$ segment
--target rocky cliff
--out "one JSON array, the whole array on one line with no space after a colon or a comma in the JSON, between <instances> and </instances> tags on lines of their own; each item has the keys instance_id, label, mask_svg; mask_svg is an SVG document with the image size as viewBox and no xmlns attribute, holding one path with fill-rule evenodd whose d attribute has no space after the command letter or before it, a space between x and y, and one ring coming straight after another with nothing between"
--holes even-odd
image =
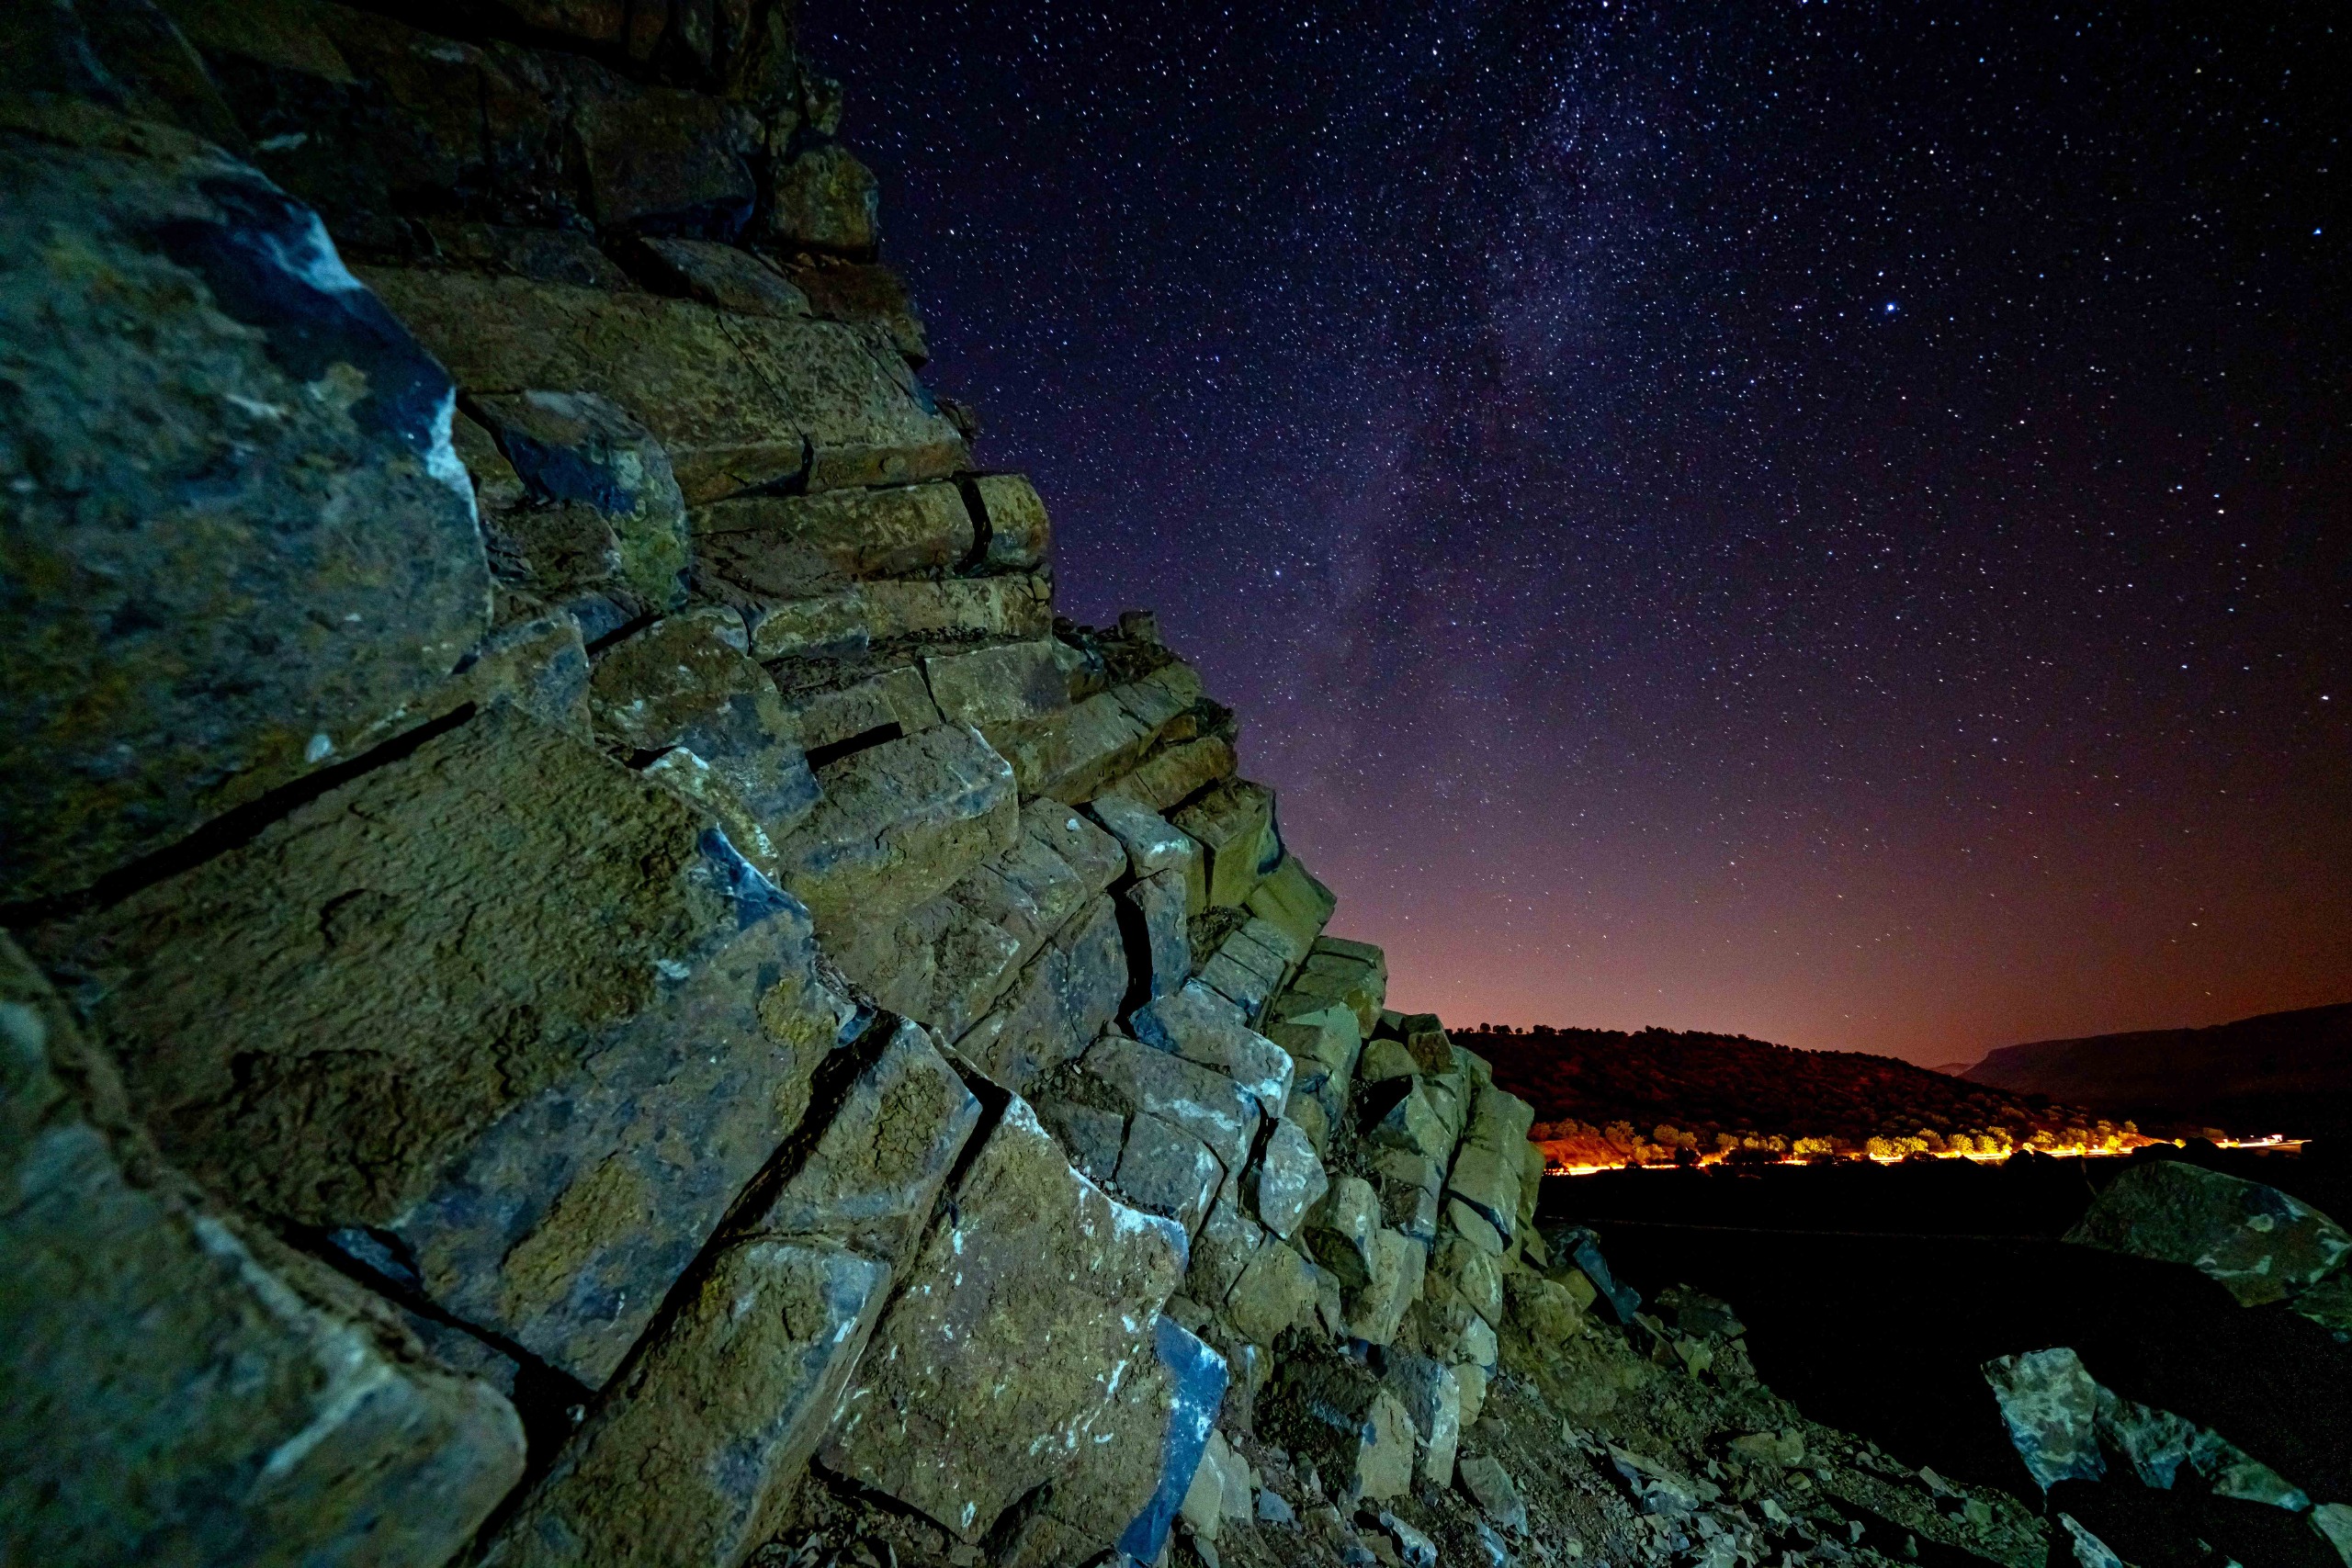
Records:
<instances>
[{"instance_id":1,"label":"rocky cliff","mask_svg":"<svg viewBox=\"0 0 2352 1568\"><path fill-rule=\"evenodd\" d=\"M802 62L782 0L480 0L372 10L294 0L35 0L0 62L0 798L6 1214L0 1221L0 1558L31 1563L1072 1563L1187 1552L1196 1559L1760 1561L1772 1551L1871 1557L1939 1541L2000 1562L2039 1562L2042 1531L2013 1501L1944 1488L1803 1421L1749 1378L1728 1313L1638 1313L1585 1240L1555 1258L1536 1229L1532 1113L1431 1019L1386 1012L1382 953L1325 933L1336 901L1283 842L1273 791L1240 776L1239 724L1139 612L1091 629L1055 617L1047 505L1025 479L978 464L971 413L925 390L922 325L880 252L875 182L842 140L842 91Z\"/></svg>"}]
</instances>

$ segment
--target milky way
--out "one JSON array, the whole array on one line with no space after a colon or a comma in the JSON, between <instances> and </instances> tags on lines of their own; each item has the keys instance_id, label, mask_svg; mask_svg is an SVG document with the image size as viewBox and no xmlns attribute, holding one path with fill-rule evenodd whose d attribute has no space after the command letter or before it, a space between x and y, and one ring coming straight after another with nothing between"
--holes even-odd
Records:
<instances>
[{"instance_id":1,"label":"milky way","mask_svg":"<svg viewBox=\"0 0 2352 1568\"><path fill-rule=\"evenodd\" d=\"M1943 1062L2021 1038L2194 1022L2352 997L2352 289L2346 278L2344 33L2335 6L1901 8L1791 4L1215 7L1136 0L1106 6L811 5L803 42L849 89L844 135L882 176L887 255L910 277L931 328L933 384L980 407L985 462L1032 473L1055 513L1063 613L1092 622L1140 603L1243 716L1245 769L1279 788L1285 835L1343 900L1336 929L1389 948L1394 1001L1472 1021L1703 1028Z\"/></svg>"}]
</instances>

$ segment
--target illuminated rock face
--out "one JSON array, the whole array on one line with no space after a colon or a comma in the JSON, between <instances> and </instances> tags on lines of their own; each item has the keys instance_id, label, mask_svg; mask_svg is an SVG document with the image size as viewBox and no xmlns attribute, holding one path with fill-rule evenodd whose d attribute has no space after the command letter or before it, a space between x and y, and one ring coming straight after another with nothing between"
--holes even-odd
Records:
<instances>
[{"instance_id":1,"label":"illuminated rock face","mask_svg":"<svg viewBox=\"0 0 2352 1568\"><path fill-rule=\"evenodd\" d=\"M0 408L9 538L6 839L8 1132L22 1201L0 1220L10 1279L0 1557L46 1562L741 1563L814 1511L864 1506L1027 1568L1159 1557L1210 1455L1224 1529L1301 1529L1310 1499L1261 1488L1248 1452L1253 1411L1327 1433L1332 1487L1378 1500L1442 1482L1496 1359L1501 1282L1533 1268L1520 1181L1527 1122L1430 1019L1395 1028L1380 951L1324 934L1339 900L1282 841L1272 790L1240 776L1238 725L1140 611L1093 630L1055 617L1049 506L1027 479L975 466L971 418L922 386L923 327L880 255L875 180L841 137L840 88L803 69L787 6L514 1L435 12L449 37L333 4L146 8L81 0L37 9L40 47L91 72L0 117L12 201L0 326L21 395ZM1285 1360L1344 1359L1350 1339L1417 1355L1418 1381L1283 1379ZM1313 1387L1345 1399L1344 1421L1293 1406Z\"/></svg>"}]
</instances>

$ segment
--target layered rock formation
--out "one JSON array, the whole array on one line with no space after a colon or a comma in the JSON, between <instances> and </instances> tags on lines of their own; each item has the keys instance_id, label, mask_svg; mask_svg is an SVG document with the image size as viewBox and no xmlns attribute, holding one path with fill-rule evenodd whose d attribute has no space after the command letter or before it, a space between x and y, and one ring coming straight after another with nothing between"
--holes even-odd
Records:
<instances>
[{"instance_id":1,"label":"layered rock formation","mask_svg":"<svg viewBox=\"0 0 2352 1568\"><path fill-rule=\"evenodd\" d=\"M841 140L841 90L803 65L781 0L481 0L392 14L304 0L50 0L12 51L0 103L0 468L6 471L0 1032L6 1042L0 1557L49 1563L811 1563L855 1537L938 1564L1158 1562L1179 1518L1204 1562L1263 1525L1325 1561L1586 1548L1632 1560L1836 1542L1830 1518L1737 1512L1766 1494L1551 1427L1641 1387L1745 1388L1724 1420L1788 1417L1705 1340L1651 1319L1589 1328L1597 1254L1554 1267L1536 1227L1532 1113L1431 1019L1386 1012L1381 953L1325 933L1336 902L1283 842L1273 792L1241 776L1238 723L1138 612L1095 630L1054 616L1048 510L1026 479L978 466L971 414L924 389L922 326L878 250L875 182ZM1517 1494L1504 1450L1543 1438L1587 1514ZM2016 1562L2039 1533L2004 1514L1987 1552Z\"/></svg>"}]
</instances>

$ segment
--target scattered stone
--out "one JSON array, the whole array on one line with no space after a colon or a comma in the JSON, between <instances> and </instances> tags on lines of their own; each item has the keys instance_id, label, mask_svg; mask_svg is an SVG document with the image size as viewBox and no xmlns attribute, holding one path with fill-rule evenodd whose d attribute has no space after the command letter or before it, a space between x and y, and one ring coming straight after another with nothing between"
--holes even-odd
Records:
<instances>
[{"instance_id":1,"label":"scattered stone","mask_svg":"<svg viewBox=\"0 0 2352 1568\"><path fill-rule=\"evenodd\" d=\"M1253 1196L1258 1219L1277 1235L1288 1241L1308 1211L1324 1197L1329 1182L1311 1141L1291 1120L1276 1120L1259 1156Z\"/></svg>"},{"instance_id":2,"label":"scattered stone","mask_svg":"<svg viewBox=\"0 0 2352 1568\"><path fill-rule=\"evenodd\" d=\"M902 664L839 686L782 693L779 702L803 748L813 750L895 728L901 735L916 734L942 721L919 667Z\"/></svg>"},{"instance_id":3,"label":"scattered stone","mask_svg":"<svg viewBox=\"0 0 2352 1568\"><path fill-rule=\"evenodd\" d=\"M1012 1503L1062 1472L1112 1406L1123 1371L1148 1349L1144 1337L1185 1269L1185 1238L1173 1224L1117 1203L1071 1168L1025 1102L1015 1098L987 1139L879 1326L820 1457L826 1467L921 1509L962 1540L976 1543Z\"/></svg>"},{"instance_id":4,"label":"scattered stone","mask_svg":"<svg viewBox=\"0 0 2352 1568\"><path fill-rule=\"evenodd\" d=\"M1503 1241L1508 1242L1517 1224L1520 1203L1520 1163L1515 1147L1506 1152L1477 1142L1464 1142L1457 1152L1446 1185L1446 1195L1467 1205L1484 1218Z\"/></svg>"},{"instance_id":5,"label":"scattered stone","mask_svg":"<svg viewBox=\"0 0 2352 1568\"><path fill-rule=\"evenodd\" d=\"M843 490L800 496L742 495L695 509L691 517L699 578L762 602L803 599L835 592L861 580L920 576L954 568L972 548L973 529L960 492L951 482Z\"/></svg>"},{"instance_id":6,"label":"scattered stone","mask_svg":"<svg viewBox=\"0 0 2352 1568\"><path fill-rule=\"evenodd\" d=\"M2352 1236L2324 1215L2277 1190L2175 1159L2130 1168L2109 1185L2065 1239L2080 1245L2195 1267L2226 1289L2244 1306L2283 1300L2322 1280L2352 1254Z\"/></svg>"},{"instance_id":7,"label":"scattered stone","mask_svg":"<svg viewBox=\"0 0 2352 1568\"><path fill-rule=\"evenodd\" d=\"M1412 1056L1419 1070L1427 1074L1443 1074L1453 1070L1453 1046L1437 1015L1430 1013L1405 1015L1398 1026L1398 1035Z\"/></svg>"},{"instance_id":8,"label":"scattered stone","mask_svg":"<svg viewBox=\"0 0 2352 1568\"><path fill-rule=\"evenodd\" d=\"M125 1060L132 1098L167 1148L209 1186L277 1219L403 1247L410 1287L464 1322L519 1344L593 1386L603 1383L727 1206L799 1120L814 1066L832 1047L845 1008L816 977L814 940L803 910L755 873L697 814L569 736L500 706L322 795L234 850L42 939L51 963L96 984L91 1021Z\"/></svg>"},{"instance_id":9,"label":"scattered stone","mask_svg":"<svg viewBox=\"0 0 2352 1568\"><path fill-rule=\"evenodd\" d=\"M1458 1236L1451 1235L1442 1238L1434 1259L1436 1270L1482 1318L1491 1325L1502 1322L1504 1288L1503 1278L1491 1253Z\"/></svg>"},{"instance_id":10,"label":"scattered stone","mask_svg":"<svg viewBox=\"0 0 2352 1568\"><path fill-rule=\"evenodd\" d=\"M2069 1515L2062 1512L2056 1517L2072 1540L2072 1553L2080 1568L2127 1568L2121 1559L2098 1538Z\"/></svg>"},{"instance_id":11,"label":"scattered stone","mask_svg":"<svg viewBox=\"0 0 2352 1568\"><path fill-rule=\"evenodd\" d=\"M771 878L779 874L778 841L810 815L819 801L818 785L766 672L744 655L745 633L733 611L708 607L665 618L610 649L596 662L589 684L590 711L599 734L637 754L684 750L693 765L681 759L658 775L714 812L749 859Z\"/></svg>"},{"instance_id":12,"label":"scattered stone","mask_svg":"<svg viewBox=\"0 0 2352 1568\"><path fill-rule=\"evenodd\" d=\"M812 314L826 319L879 330L910 367L920 367L929 360L925 329L903 278L888 266L831 256L803 254L788 268L789 276L805 296Z\"/></svg>"},{"instance_id":13,"label":"scattered stone","mask_svg":"<svg viewBox=\"0 0 2352 1568\"><path fill-rule=\"evenodd\" d=\"M1487 1518L1498 1529L1517 1535L1527 1532L1529 1522L1525 1505L1507 1471L1496 1459L1486 1455L1474 1455L1461 1461L1459 1468L1462 1483Z\"/></svg>"},{"instance_id":14,"label":"scattered stone","mask_svg":"<svg viewBox=\"0 0 2352 1568\"><path fill-rule=\"evenodd\" d=\"M1237 1331L1254 1343L1270 1348L1289 1328L1316 1320L1318 1294L1313 1266L1283 1241L1269 1238L1253 1252L1223 1303L1223 1313Z\"/></svg>"},{"instance_id":15,"label":"scattered stone","mask_svg":"<svg viewBox=\"0 0 2352 1568\"><path fill-rule=\"evenodd\" d=\"M2335 1549L2347 1565L2352 1565L2352 1505L2332 1503L2316 1506L2310 1515L2314 1531Z\"/></svg>"},{"instance_id":16,"label":"scattered stone","mask_svg":"<svg viewBox=\"0 0 2352 1568\"><path fill-rule=\"evenodd\" d=\"M1123 1150L1118 1157L1115 1179L1119 1190L1135 1204L1176 1220L1190 1236L1199 1231L1222 1181L1225 1171L1214 1154L1198 1139L1157 1116L1145 1112L1135 1115L1126 1128Z\"/></svg>"},{"instance_id":17,"label":"scattered stone","mask_svg":"<svg viewBox=\"0 0 2352 1568\"><path fill-rule=\"evenodd\" d=\"M1257 1497L1256 1521L1262 1524L1295 1529L1300 1528L1297 1516L1287 1500L1270 1487L1260 1491Z\"/></svg>"},{"instance_id":18,"label":"scattered stone","mask_svg":"<svg viewBox=\"0 0 2352 1568\"><path fill-rule=\"evenodd\" d=\"M584 96L571 118L584 168L591 215L603 229L672 229L709 225L730 231L750 215L756 193L747 161L758 140L757 119L739 105L680 88L633 85Z\"/></svg>"},{"instance_id":19,"label":"scattered stone","mask_svg":"<svg viewBox=\"0 0 2352 1568\"><path fill-rule=\"evenodd\" d=\"M1381 1217L1377 1194L1371 1183L1354 1175L1341 1175L1330 1181L1325 1200L1309 1213L1306 1237L1316 1258L1335 1274L1344 1288L1361 1288L1369 1279L1374 1260Z\"/></svg>"},{"instance_id":20,"label":"scattered stone","mask_svg":"<svg viewBox=\"0 0 2352 1568\"><path fill-rule=\"evenodd\" d=\"M1000 728L1047 716L1068 708L1085 658L1080 650L1057 638L1046 637L927 658L923 666L933 695L946 717L975 726L986 735Z\"/></svg>"},{"instance_id":21,"label":"scattered stone","mask_svg":"<svg viewBox=\"0 0 2352 1568\"><path fill-rule=\"evenodd\" d=\"M1238 765L1231 742L1219 735L1162 745L1104 793L1118 793L1148 809L1164 813L1208 785L1231 777Z\"/></svg>"},{"instance_id":22,"label":"scattered stone","mask_svg":"<svg viewBox=\"0 0 2352 1568\"><path fill-rule=\"evenodd\" d=\"M1131 1026L1141 1042L1225 1074L1256 1100L1269 1117L1280 1117L1286 1106L1295 1066L1285 1051L1247 1027L1230 1003L1194 980L1174 993L1158 999L1133 1014Z\"/></svg>"},{"instance_id":23,"label":"scattered stone","mask_svg":"<svg viewBox=\"0 0 2352 1568\"><path fill-rule=\"evenodd\" d=\"M1311 875L1295 855L1286 854L1245 902L1251 914L1276 926L1295 947L1300 960L1313 948L1336 908L1337 899L1330 890Z\"/></svg>"},{"instance_id":24,"label":"scattered stone","mask_svg":"<svg viewBox=\"0 0 2352 1568\"><path fill-rule=\"evenodd\" d=\"M990 737L1012 761L1024 795L1043 795L1074 804L1089 801L1112 781L1129 772L1154 740L1153 734L1131 715L1114 692L1100 692L1051 716L1025 724L1006 727Z\"/></svg>"},{"instance_id":25,"label":"scattered stone","mask_svg":"<svg viewBox=\"0 0 2352 1568\"><path fill-rule=\"evenodd\" d=\"M1508 1257L1510 1247L1482 1213L1458 1198L1448 1198L1444 1211L1445 1224L1456 1235L1490 1258L1500 1259Z\"/></svg>"},{"instance_id":26,"label":"scattered stone","mask_svg":"<svg viewBox=\"0 0 2352 1568\"><path fill-rule=\"evenodd\" d=\"M779 847L784 884L804 902L829 942L910 908L944 890L976 864L1012 847L1021 829L1011 771L975 732L962 726L943 725L854 753L816 770L825 797L811 817Z\"/></svg>"},{"instance_id":27,"label":"scattered stone","mask_svg":"<svg viewBox=\"0 0 2352 1568\"><path fill-rule=\"evenodd\" d=\"M1264 1228L1241 1212L1230 1193L1220 1197L1213 1205L1194 1240L1184 1290L1190 1298L1210 1308L1223 1308L1258 1254L1269 1245Z\"/></svg>"},{"instance_id":28,"label":"scattered stone","mask_svg":"<svg viewBox=\"0 0 2352 1568\"><path fill-rule=\"evenodd\" d=\"M1310 1462L1326 1485L1346 1501L1377 1501L1409 1495L1415 1468L1416 1435L1411 1417L1400 1400L1362 1367L1348 1361L1318 1358L1288 1359L1280 1368L1262 1425L1277 1432L1295 1461Z\"/></svg>"},{"instance_id":29,"label":"scattered stone","mask_svg":"<svg viewBox=\"0 0 2352 1568\"><path fill-rule=\"evenodd\" d=\"M1485 1367L1472 1362L1454 1366L1453 1371L1456 1379L1461 1406L1461 1423L1465 1431L1476 1424L1483 1411L1488 1386L1488 1374Z\"/></svg>"},{"instance_id":30,"label":"scattered stone","mask_svg":"<svg viewBox=\"0 0 2352 1568\"><path fill-rule=\"evenodd\" d=\"M1615 1281L1600 1250L1597 1237L1589 1229L1571 1228L1557 1235L1554 1249L1564 1252L1601 1300L1606 1301L1620 1325L1630 1325L1641 1303L1640 1293Z\"/></svg>"},{"instance_id":31,"label":"scattered stone","mask_svg":"<svg viewBox=\"0 0 2352 1568\"><path fill-rule=\"evenodd\" d=\"M980 1117L980 1105L925 1029L902 1019L873 1062L859 1073L798 1164L749 1224L760 1235L789 1238L821 1238L849 1246L864 1255L895 1264L907 1255Z\"/></svg>"},{"instance_id":32,"label":"scattered stone","mask_svg":"<svg viewBox=\"0 0 2352 1568\"><path fill-rule=\"evenodd\" d=\"M1728 1444L1729 1451L1745 1461L1793 1468L1804 1462L1805 1453L1802 1431L1792 1427L1778 1433L1768 1432L1753 1433L1735 1438Z\"/></svg>"},{"instance_id":33,"label":"scattered stone","mask_svg":"<svg viewBox=\"0 0 2352 1568\"><path fill-rule=\"evenodd\" d=\"M2061 1347L2000 1358L1984 1363L1984 1373L1994 1390L2013 1444L2033 1480L2045 1491L2063 1479L2099 1480L2107 1472L2095 1431L2097 1386L2075 1350Z\"/></svg>"},{"instance_id":34,"label":"scattered stone","mask_svg":"<svg viewBox=\"0 0 2352 1568\"><path fill-rule=\"evenodd\" d=\"M432 1568L458 1551L523 1471L523 1431L510 1405L488 1386L433 1364L364 1292L211 1206L157 1160L120 1110L119 1092L30 963L0 938L0 1148L11 1204L0 1243L0 1325L10 1349L0 1381L0 1554L22 1562L170 1562L201 1565L289 1561Z\"/></svg>"},{"instance_id":35,"label":"scattered stone","mask_svg":"<svg viewBox=\"0 0 2352 1568\"><path fill-rule=\"evenodd\" d=\"M0 241L0 333L19 394L6 415L5 551L15 589L0 636L1 902L63 895L320 765L346 759L356 733L426 696L489 628L490 586L467 475L451 446L450 381L385 308L346 273L317 219L246 168L184 137L144 132L88 105L44 136L0 136L11 218Z\"/></svg>"},{"instance_id":36,"label":"scattered stone","mask_svg":"<svg viewBox=\"0 0 2352 1568\"><path fill-rule=\"evenodd\" d=\"M1439 1555L1435 1544L1426 1534L1387 1510L1382 1510L1378 1517L1381 1525L1394 1540L1404 1568L1435 1568Z\"/></svg>"},{"instance_id":37,"label":"scattered stone","mask_svg":"<svg viewBox=\"0 0 2352 1568\"><path fill-rule=\"evenodd\" d=\"M1365 1137L1374 1144L1439 1163L1439 1169L1453 1148L1453 1139L1419 1079L1390 1080L1367 1098L1360 1115Z\"/></svg>"},{"instance_id":38,"label":"scattered stone","mask_svg":"<svg viewBox=\"0 0 2352 1568\"><path fill-rule=\"evenodd\" d=\"M1420 1068L1402 1042L1392 1038L1374 1038L1363 1046L1356 1075L1359 1081L1367 1084L1418 1077Z\"/></svg>"},{"instance_id":39,"label":"scattered stone","mask_svg":"<svg viewBox=\"0 0 2352 1568\"><path fill-rule=\"evenodd\" d=\"M1173 1390L1162 1441L1158 1483L1150 1498L1117 1539L1115 1547L1132 1562L1156 1563L1165 1546L1168 1529L1199 1470L1228 1380L1227 1364L1208 1346L1165 1314L1155 1323L1155 1348Z\"/></svg>"}]
</instances>

